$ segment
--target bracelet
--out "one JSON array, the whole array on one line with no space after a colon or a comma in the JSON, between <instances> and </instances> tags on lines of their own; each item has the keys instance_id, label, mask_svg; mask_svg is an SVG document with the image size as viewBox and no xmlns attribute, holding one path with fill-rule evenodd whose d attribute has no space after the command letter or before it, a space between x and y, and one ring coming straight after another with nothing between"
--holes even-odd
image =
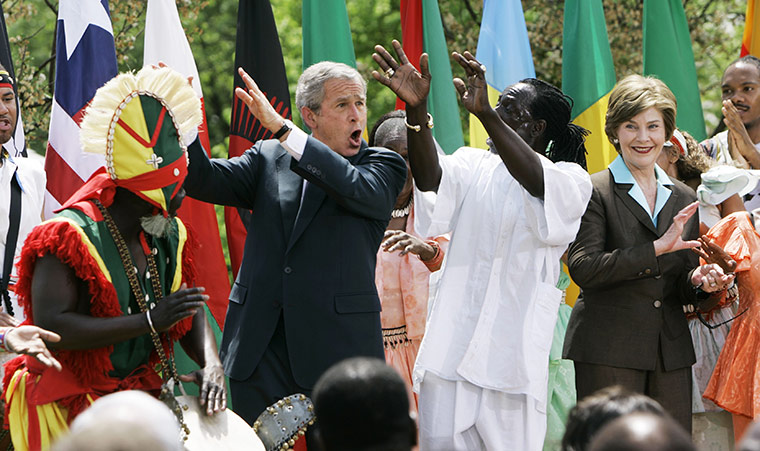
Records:
<instances>
[{"instance_id":1,"label":"bracelet","mask_svg":"<svg viewBox=\"0 0 760 451\"><path fill-rule=\"evenodd\" d=\"M424 242L434 248L435 252L434 256L429 260L425 261L425 260L420 259L426 266L430 272L434 272L440 269L444 256L442 249L440 247L439 243L434 240L427 240Z\"/></svg>"},{"instance_id":2,"label":"bracelet","mask_svg":"<svg viewBox=\"0 0 760 451\"><path fill-rule=\"evenodd\" d=\"M148 323L152 333L156 335L158 335L157 331L156 330L153 325L150 313L150 310L146 310L146 315Z\"/></svg>"},{"instance_id":3,"label":"bracelet","mask_svg":"<svg viewBox=\"0 0 760 451\"><path fill-rule=\"evenodd\" d=\"M407 128L414 131L418 133L421 131L421 125L410 125L404 117L404 121ZM433 118L431 114L427 112L427 116L428 120L426 124L426 125L428 129L432 129L434 126Z\"/></svg>"}]
</instances>

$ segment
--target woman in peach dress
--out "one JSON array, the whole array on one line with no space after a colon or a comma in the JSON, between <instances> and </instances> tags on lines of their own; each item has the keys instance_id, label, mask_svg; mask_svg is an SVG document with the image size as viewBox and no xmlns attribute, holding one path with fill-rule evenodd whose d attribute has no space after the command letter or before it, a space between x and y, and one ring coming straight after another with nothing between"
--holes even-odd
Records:
<instances>
[{"instance_id":1,"label":"woman in peach dress","mask_svg":"<svg viewBox=\"0 0 760 451\"><path fill-rule=\"evenodd\" d=\"M410 405L413 411L417 411L417 397L412 391L412 373L417 353L424 333L431 272L440 268L443 257L443 246L448 240L442 236L432 240L423 240L414 233L413 185L410 171L406 183L397 200L382 243L377 255L376 284L382 306L381 319L386 362L399 372L406 383L410 398ZM397 110L382 116L374 126L370 135L370 145L384 147L395 151L406 159L408 154L404 110Z\"/></svg>"},{"instance_id":2,"label":"woman in peach dress","mask_svg":"<svg viewBox=\"0 0 760 451\"><path fill-rule=\"evenodd\" d=\"M754 420L760 419L760 238L747 212L737 212L724 218L709 230L708 237L736 261L736 281L739 293L739 305L731 329L707 387L703 396L733 414L734 432L737 444L747 426Z\"/></svg>"}]
</instances>

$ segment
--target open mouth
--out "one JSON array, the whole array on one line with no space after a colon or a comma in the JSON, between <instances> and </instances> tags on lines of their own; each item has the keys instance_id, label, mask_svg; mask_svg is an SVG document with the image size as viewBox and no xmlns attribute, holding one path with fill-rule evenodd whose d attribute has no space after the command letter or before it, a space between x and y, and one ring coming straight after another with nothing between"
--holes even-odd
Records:
<instances>
[{"instance_id":1,"label":"open mouth","mask_svg":"<svg viewBox=\"0 0 760 451\"><path fill-rule=\"evenodd\" d=\"M0 130L4 130L2 131L8 130L13 126L7 118L0 118Z\"/></svg>"},{"instance_id":2,"label":"open mouth","mask_svg":"<svg viewBox=\"0 0 760 451\"><path fill-rule=\"evenodd\" d=\"M354 147L360 147L361 143L361 137L362 131L363 130L359 129L352 132L349 139L350 144Z\"/></svg>"}]
</instances>

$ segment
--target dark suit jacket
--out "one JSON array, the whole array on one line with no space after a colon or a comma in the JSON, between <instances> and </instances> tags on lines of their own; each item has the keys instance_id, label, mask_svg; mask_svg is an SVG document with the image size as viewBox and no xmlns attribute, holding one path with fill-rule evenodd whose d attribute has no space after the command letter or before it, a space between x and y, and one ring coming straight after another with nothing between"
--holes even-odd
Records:
<instances>
[{"instance_id":1,"label":"dark suit jacket","mask_svg":"<svg viewBox=\"0 0 760 451\"><path fill-rule=\"evenodd\" d=\"M665 370L670 370L691 366L696 360L682 304L696 303L697 295L689 280L692 271L698 264L698 259L692 251L684 250L655 257L653 241L664 234L676 214L695 199L695 191L676 180L670 187L672 193L658 216L658 224L656 228L643 208L627 194L632 184L616 184L610 171L606 170L592 176L593 189L591 199L582 220L579 232L568 253L570 275L581 288L582 293L573 309L565 339L563 357L580 362L643 370L655 370L657 347L661 346ZM685 225L683 237L690 240L698 238L698 222L696 213Z\"/></svg>"},{"instance_id":2,"label":"dark suit jacket","mask_svg":"<svg viewBox=\"0 0 760 451\"><path fill-rule=\"evenodd\" d=\"M257 366L282 314L292 370L296 383L309 390L329 366L347 357L362 355L383 358L379 300L374 281L376 253L396 199L406 180L406 164L400 155L386 149L370 148L363 142L358 154L349 158L342 157L314 138L309 137L302 158L297 162L274 140L260 141L238 158L209 160L198 143L189 148L190 162L186 184L187 194L203 201L252 210L241 267L231 291L220 354L227 375L237 380L247 379ZM309 182L299 211L303 178Z\"/></svg>"}]
</instances>

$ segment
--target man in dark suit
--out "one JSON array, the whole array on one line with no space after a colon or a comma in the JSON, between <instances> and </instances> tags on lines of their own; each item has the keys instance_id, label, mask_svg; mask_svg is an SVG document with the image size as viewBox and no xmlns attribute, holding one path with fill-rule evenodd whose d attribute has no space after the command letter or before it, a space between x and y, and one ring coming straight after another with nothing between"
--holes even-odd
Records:
<instances>
[{"instance_id":1,"label":"man in dark suit","mask_svg":"<svg viewBox=\"0 0 760 451\"><path fill-rule=\"evenodd\" d=\"M308 68L297 81L296 102L305 124L313 131L311 137L280 116L244 70L239 71L248 89L235 91L265 128L273 132L275 139L260 141L238 158L209 160L197 143L189 147L190 162L186 188L189 195L204 201L253 210L241 267L231 292L220 354L229 381L234 410L251 424L268 405L285 396L298 392L309 394L320 375L332 364L351 356L383 356L380 320L380 304L374 282L375 256L396 198L406 179L406 163L397 153L367 146L360 136L366 125L366 83L355 69L340 63L322 62Z\"/></svg>"}]
</instances>

